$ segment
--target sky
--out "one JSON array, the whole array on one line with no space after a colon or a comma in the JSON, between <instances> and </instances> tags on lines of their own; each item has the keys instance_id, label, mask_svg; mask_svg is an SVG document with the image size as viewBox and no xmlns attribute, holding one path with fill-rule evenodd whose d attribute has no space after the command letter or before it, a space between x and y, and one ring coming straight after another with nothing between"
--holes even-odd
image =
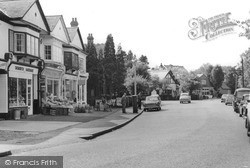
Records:
<instances>
[{"instance_id":1,"label":"sky","mask_svg":"<svg viewBox=\"0 0 250 168\"><path fill-rule=\"evenodd\" d=\"M240 61L240 55L250 47L250 40L244 37L239 37L239 33L244 31L236 27L234 33L222 36L210 41L206 41L204 36L196 40L192 40L188 37L188 33L191 29L188 24L190 19L200 17L207 19L223 13L231 13L230 18L243 21L250 18L250 0L244 0L239 1L235 0L230 1L222 0L219 1L215 0L188 0L190 1L180 0L171 1L163 0L72 0L68 1L62 0L39 0L45 15L62 15L68 28L73 17L77 18L84 43L87 43L87 37L90 32L94 38L94 43L105 43L108 35L112 34L116 46L120 44L127 53L130 49L138 58L142 55L147 56L151 68L161 64L166 65L170 64L183 66L189 71L197 69L205 63L209 63L213 65L230 66L236 66Z\"/></svg>"}]
</instances>

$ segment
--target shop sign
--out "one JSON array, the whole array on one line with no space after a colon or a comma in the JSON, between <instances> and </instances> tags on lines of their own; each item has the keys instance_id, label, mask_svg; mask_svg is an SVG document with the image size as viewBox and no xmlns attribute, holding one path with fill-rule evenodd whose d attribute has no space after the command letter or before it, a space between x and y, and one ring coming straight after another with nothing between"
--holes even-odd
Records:
<instances>
[{"instance_id":1,"label":"shop sign","mask_svg":"<svg viewBox=\"0 0 250 168\"><path fill-rule=\"evenodd\" d=\"M231 33L235 32L234 31L234 27L236 24L228 17L232 14L230 13L227 13L218 15L215 16L207 19L201 18L203 17L194 18L190 20L189 21L189 26L191 29L188 33L189 38L193 40L195 40L202 37L205 37L206 41L211 40L223 35Z\"/></svg>"},{"instance_id":2,"label":"shop sign","mask_svg":"<svg viewBox=\"0 0 250 168\"><path fill-rule=\"evenodd\" d=\"M10 70L18 71L28 73L33 73L31 74L37 73L37 69L32 68L18 65L13 65L15 66L11 66Z\"/></svg>"}]
</instances>

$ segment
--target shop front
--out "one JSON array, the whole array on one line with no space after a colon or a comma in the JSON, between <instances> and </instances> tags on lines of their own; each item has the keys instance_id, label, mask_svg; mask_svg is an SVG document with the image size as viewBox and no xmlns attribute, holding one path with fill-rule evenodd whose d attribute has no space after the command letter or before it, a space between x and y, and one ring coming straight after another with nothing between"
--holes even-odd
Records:
<instances>
[{"instance_id":1,"label":"shop front","mask_svg":"<svg viewBox=\"0 0 250 168\"><path fill-rule=\"evenodd\" d=\"M65 71L63 70L65 69L63 65L58 64L54 63L46 63L45 61L45 69L43 70L40 82L41 91L42 93L42 98L44 98L43 96L50 96L59 98L63 98L62 77L63 76Z\"/></svg>"},{"instance_id":2,"label":"shop front","mask_svg":"<svg viewBox=\"0 0 250 168\"><path fill-rule=\"evenodd\" d=\"M20 64L18 63L12 63L9 68L8 79L7 84L8 82L8 95L6 98L8 101L8 109L9 113L12 113L12 111L19 110L23 111L23 115L25 116L29 115L33 115L34 111L33 104L38 101L38 69L36 66Z\"/></svg>"}]
</instances>

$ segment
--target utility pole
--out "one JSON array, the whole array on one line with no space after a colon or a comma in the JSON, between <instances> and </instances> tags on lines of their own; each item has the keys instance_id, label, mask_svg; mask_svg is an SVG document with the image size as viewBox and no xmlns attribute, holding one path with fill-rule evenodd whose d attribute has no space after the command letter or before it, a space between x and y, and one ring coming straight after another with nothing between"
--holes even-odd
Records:
<instances>
[{"instance_id":1,"label":"utility pole","mask_svg":"<svg viewBox=\"0 0 250 168\"><path fill-rule=\"evenodd\" d=\"M244 68L243 55L241 55L241 59L242 67L242 87L244 87Z\"/></svg>"}]
</instances>

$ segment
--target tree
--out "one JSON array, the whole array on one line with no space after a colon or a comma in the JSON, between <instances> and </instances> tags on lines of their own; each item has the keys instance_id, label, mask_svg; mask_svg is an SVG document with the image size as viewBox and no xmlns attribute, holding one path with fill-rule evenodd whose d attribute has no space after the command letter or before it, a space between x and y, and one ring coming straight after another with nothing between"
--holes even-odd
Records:
<instances>
[{"instance_id":1,"label":"tree","mask_svg":"<svg viewBox=\"0 0 250 168\"><path fill-rule=\"evenodd\" d=\"M93 34L89 34L88 39L87 37L88 41L86 48L86 51L88 54L86 58L86 69L89 74L89 78L87 81L87 91L88 89L87 96L88 97L87 99L89 104L93 105L94 98L98 95L99 76L99 70L97 65L99 64L99 59L98 61L96 49L94 43L94 39L92 35Z\"/></svg>"},{"instance_id":2,"label":"tree","mask_svg":"<svg viewBox=\"0 0 250 168\"><path fill-rule=\"evenodd\" d=\"M219 91L217 90L221 87L224 80L224 73L221 66L220 65L216 65L212 70L211 75L211 81L213 86L216 91Z\"/></svg>"},{"instance_id":3,"label":"tree","mask_svg":"<svg viewBox=\"0 0 250 168\"><path fill-rule=\"evenodd\" d=\"M116 95L122 96L123 93L126 92L126 87L124 85L125 80L126 76L126 69L125 64L126 52L122 50L122 47L120 46L118 46L118 49L116 55L116 70L114 76L114 90Z\"/></svg>"},{"instance_id":4,"label":"tree","mask_svg":"<svg viewBox=\"0 0 250 168\"><path fill-rule=\"evenodd\" d=\"M232 94L233 93L234 93L236 86L236 69L233 67L232 66L229 70L229 71L226 75L226 84L230 89Z\"/></svg>"},{"instance_id":5,"label":"tree","mask_svg":"<svg viewBox=\"0 0 250 168\"><path fill-rule=\"evenodd\" d=\"M195 79L190 79L186 81L183 85L182 90L182 92L189 92L190 95L194 94L193 93L193 91L198 90L201 88L201 84L198 80L194 78Z\"/></svg>"},{"instance_id":6,"label":"tree","mask_svg":"<svg viewBox=\"0 0 250 168\"><path fill-rule=\"evenodd\" d=\"M148 65L149 64L147 56L141 55L141 58L140 56L139 61L144 63Z\"/></svg>"},{"instance_id":7,"label":"tree","mask_svg":"<svg viewBox=\"0 0 250 168\"><path fill-rule=\"evenodd\" d=\"M103 61L104 65L105 78L106 88L104 88L105 93L103 94L107 94L112 95L114 92L114 76L116 68L116 64L115 49L113 38L111 34L110 33L107 37L107 38L104 49L104 57Z\"/></svg>"}]
</instances>

